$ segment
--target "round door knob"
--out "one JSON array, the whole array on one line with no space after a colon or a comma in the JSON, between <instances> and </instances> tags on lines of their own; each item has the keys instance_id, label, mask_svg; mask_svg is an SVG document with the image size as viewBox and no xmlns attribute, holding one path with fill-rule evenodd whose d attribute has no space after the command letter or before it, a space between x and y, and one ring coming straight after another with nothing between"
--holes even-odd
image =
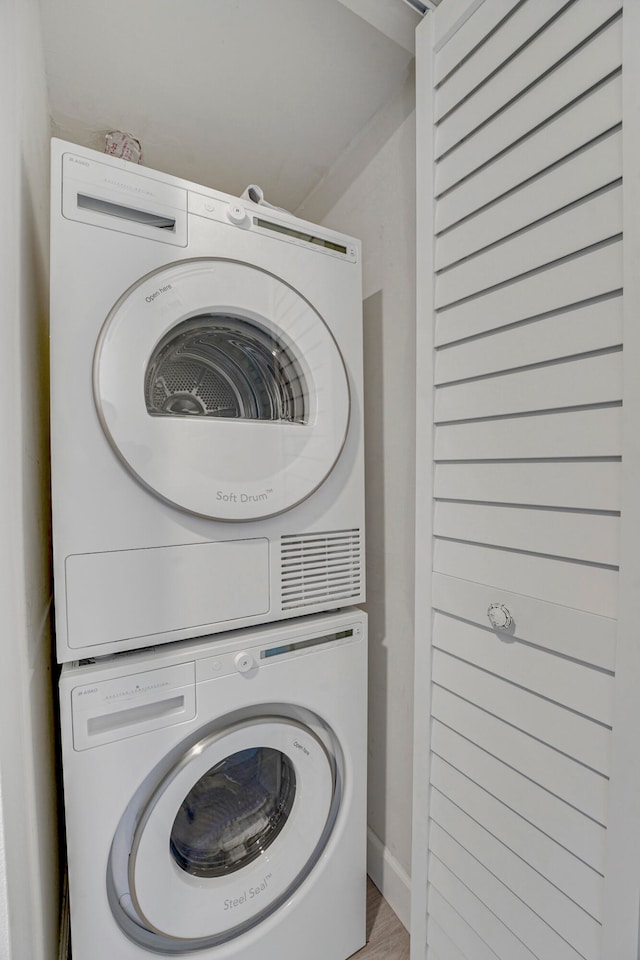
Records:
<instances>
[{"instance_id":1,"label":"round door knob","mask_svg":"<svg viewBox=\"0 0 640 960\"><path fill-rule=\"evenodd\" d=\"M498 603L491 603L488 608L487 612L488 618L492 626L496 629L502 630L506 630L512 625L512 617L508 609L505 605Z\"/></svg>"},{"instance_id":2,"label":"round door knob","mask_svg":"<svg viewBox=\"0 0 640 960\"><path fill-rule=\"evenodd\" d=\"M237 654L234 659L234 664L239 673L247 673L252 670L255 664L255 661L251 653L243 651Z\"/></svg>"}]
</instances>

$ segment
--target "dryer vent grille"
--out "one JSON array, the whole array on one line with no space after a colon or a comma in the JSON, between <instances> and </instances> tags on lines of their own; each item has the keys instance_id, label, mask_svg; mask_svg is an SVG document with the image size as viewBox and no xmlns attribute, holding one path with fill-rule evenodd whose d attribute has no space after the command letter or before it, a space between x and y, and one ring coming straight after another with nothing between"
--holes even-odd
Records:
<instances>
[{"instance_id":1,"label":"dryer vent grille","mask_svg":"<svg viewBox=\"0 0 640 960\"><path fill-rule=\"evenodd\" d=\"M339 601L355 598L361 594L361 544L360 529L353 529L312 534L304 537L284 535L281 539L281 593L283 610L316 605L328 601Z\"/></svg>"}]
</instances>

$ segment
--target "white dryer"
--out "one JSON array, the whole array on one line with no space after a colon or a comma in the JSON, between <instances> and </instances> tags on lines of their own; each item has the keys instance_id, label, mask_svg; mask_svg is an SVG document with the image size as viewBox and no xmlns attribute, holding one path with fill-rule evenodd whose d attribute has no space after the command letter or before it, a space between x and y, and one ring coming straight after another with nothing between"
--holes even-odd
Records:
<instances>
[{"instance_id":1,"label":"white dryer","mask_svg":"<svg viewBox=\"0 0 640 960\"><path fill-rule=\"evenodd\" d=\"M364 547L361 274L359 242L278 212L55 139L52 148L51 276L51 437L54 563L58 660L110 653L338 607L364 600Z\"/></svg>"},{"instance_id":2,"label":"white dryer","mask_svg":"<svg viewBox=\"0 0 640 960\"><path fill-rule=\"evenodd\" d=\"M60 686L62 745L70 893L73 960L146 960L155 955L197 956L215 960L343 960L365 943L366 807L366 616L357 609L276 624L62 667Z\"/></svg>"}]
</instances>

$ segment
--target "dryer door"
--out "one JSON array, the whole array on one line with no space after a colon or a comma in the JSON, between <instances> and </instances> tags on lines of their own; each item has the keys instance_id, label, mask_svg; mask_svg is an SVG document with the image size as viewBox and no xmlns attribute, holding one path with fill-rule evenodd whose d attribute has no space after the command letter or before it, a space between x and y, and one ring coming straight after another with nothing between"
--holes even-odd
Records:
<instances>
[{"instance_id":1,"label":"dryer door","mask_svg":"<svg viewBox=\"0 0 640 960\"><path fill-rule=\"evenodd\" d=\"M307 724L281 716L264 716L238 722L223 730L217 729L180 752L150 791L134 798L114 838L110 860L109 896L115 917L129 937L164 953L180 953L229 941L259 923L289 899L317 862L329 838L341 800L341 775L335 754Z\"/></svg>"},{"instance_id":2,"label":"dryer door","mask_svg":"<svg viewBox=\"0 0 640 960\"><path fill-rule=\"evenodd\" d=\"M301 294L272 274L241 262L209 258L177 262L151 273L130 288L113 307L102 328L94 359L94 396L99 418L113 449L137 479L158 497L193 514L219 520L252 520L281 513L307 498L331 472L344 446L349 421L350 403L348 379L338 346L322 317Z\"/></svg>"}]
</instances>

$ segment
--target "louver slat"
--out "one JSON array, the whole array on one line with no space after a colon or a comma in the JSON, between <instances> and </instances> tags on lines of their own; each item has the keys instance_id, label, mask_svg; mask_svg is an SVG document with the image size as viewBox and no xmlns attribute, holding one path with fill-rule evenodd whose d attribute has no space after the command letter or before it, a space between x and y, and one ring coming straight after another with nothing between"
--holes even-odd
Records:
<instances>
[{"instance_id":1,"label":"louver slat","mask_svg":"<svg viewBox=\"0 0 640 960\"><path fill-rule=\"evenodd\" d=\"M622 231L622 191L620 185L603 191L553 215L549 218L537 223L439 274L436 286L436 306L440 308L478 294L487 289L548 265L602 242L617 237Z\"/></svg>"},{"instance_id":2,"label":"louver slat","mask_svg":"<svg viewBox=\"0 0 640 960\"><path fill-rule=\"evenodd\" d=\"M549 170L451 228L437 238L435 267L439 270L479 251L556 212L614 182L620 176L622 149L622 137L619 129L606 135L568 159L563 160Z\"/></svg>"},{"instance_id":3,"label":"louver slat","mask_svg":"<svg viewBox=\"0 0 640 960\"><path fill-rule=\"evenodd\" d=\"M444 3L435 19L435 62L434 81L439 84L508 17L519 5L519 0L492 0L492 3L483 3L463 24L455 24L459 17L461 4ZM454 32L450 32L454 26L459 27Z\"/></svg>"},{"instance_id":4,"label":"louver slat","mask_svg":"<svg viewBox=\"0 0 640 960\"><path fill-rule=\"evenodd\" d=\"M603 879L601 875L519 815L518 811L513 810L469 779L446 762L434 756L432 768L432 782L437 797L445 797L472 818L534 869L546 877L590 916L599 922L602 918L603 894Z\"/></svg>"},{"instance_id":5,"label":"louver slat","mask_svg":"<svg viewBox=\"0 0 640 960\"><path fill-rule=\"evenodd\" d=\"M464 85L470 94L439 124L438 137L440 152L448 150L538 82L548 71L552 70L620 10L623 0L600 0L595 4L590 0L582 0L564 5L558 0L536 0L536 3L525 3L519 16L512 17L499 34L489 41L496 49L493 60L503 67L487 80L486 66L475 62L482 60L481 51L472 56L439 91L437 112L449 110L455 97L450 95L447 88L455 83ZM512 58L507 58L514 39L505 35L515 32L516 25L520 26L519 37L521 47ZM549 23L543 24L551 15L560 13ZM545 27L535 36L535 29L541 26Z\"/></svg>"},{"instance_id":6,"label":"louver slat","mask_svg":"<svg viewBox=\"0 0 640 960\"><path fill-rule=\"evenodd\" d=\"M507 18L500 30L475 47L462 65L443 82L438 85L438 99L435 119L439 120L472 94L481 85L490 81L491 76L509 59L515 55L526 42L529 35L541 29L573 0L536 0L535 3L526 4L519 16ZM474 24L475 16L469 23L469 27L474 26L477 34L478 24ZM500 6L494 2L485 6L489 8Z\"/></svg>"},{"instance_id":7,"label":"louver slat","mask_svg":"<svg viewBox=\"0 0 640 960\"><path fill-rule=\"evenodd\" d=\"M563 359L620 345L622 341L622 296L616 294L605 299L578 304L568 310L553 313L532 321L525 321L510 328L486 333L469 340L444 346L437 350L434 381L437 385Z\"/></svg>"},{"instance_id":8,"label":"louver slat","mask_svg":"<svg viewBox=\"0 0 640 960\"><path fill-rule=\"evenodd\" d=\"M435 227L438 234L442 231L544 171L576 151L584 148L600 136L621 123L621 77L617 73L586 93L582 97L490 163L481 167L437 200L435 214Z\"/></svg>"},{"instance_id":9,"label":"louver slat","mask_svg":"<svg viewBox=\"0 0 640 960\"><path fill-rule=\"evenodd\" d=\"M500 112L462 141L438 163L436 171L436 191L438 195L451 187L530 133L591 88L620 68L622 36L621 20L617 20L603 30L513 103Z\"/></svg>"}]
</instances>

